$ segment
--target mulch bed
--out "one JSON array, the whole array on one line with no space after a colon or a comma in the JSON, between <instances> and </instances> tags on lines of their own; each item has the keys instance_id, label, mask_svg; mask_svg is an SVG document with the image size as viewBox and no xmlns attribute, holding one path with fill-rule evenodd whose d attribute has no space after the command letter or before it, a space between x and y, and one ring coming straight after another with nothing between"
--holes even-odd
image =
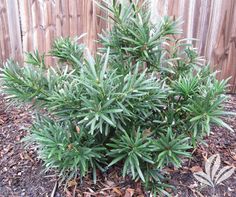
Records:
<instances>
[{"instance_id":1,"label":"mulch bed","mask_svg":"<svg viewBox=\"0 0 236 197\"><path fill-rule=\"evenodd\" d=\"M123 196L127 197L136 196L150 196L142 190L141 184L132 182L129 178L123 179L118 173L119 169L114 168L99 177L96 185L93 184L90 176L86 177L82 184L77 180L73 180L68 183L70 187L66 189L62 186L58 188L57 183L56 172L43 172L43 163L38 159L34 149L30 147L25 148L25 143L21 142L22 138L27 135L26 128L30 127L32 120L32 110L28 107L8 107L7 102L1 94L0 96L0 197L16 197L20 196L25 197L44 197L48 196L61 197L86 196L84 197L97 196ZM175 186L176 190L170 190L171 196L180 197L208 197L213 196L211 188L202 185L193 178L193 173L199 171L204 170L204 158L207 158L216 153L220 154L221 160L221 168L226 165L232 165L236 166L236 133L232 133L225 129L217 127L213 127L211 135L204 140L208 145L201 145L194 151L193 158L185 160L182 168L178 169L170 168L165 168L171 178L170 183ZM220 185L216 187L216 196L223 197L236 197L236 178L235 173ZM236 96L231 96L225 105L228 110L236 112ZM236 117L225 117L225 121L236 131Z\"/></svg>"},{"instance_id":2,"label":"mulch bed","mask_svg":"<svg viewBox=\"0 0 236 197\"><path fill-rule=\"evenodd\" d=\"M229 116L231 117L224 117L224 121L230 125L235 132L233 133L224 128L215 126L211 130L211 135L205 138L206 145L200 145L195 151L192 159L185 162L184 163L182 168L176 171L172 172L171 176L172 178L171 183L176 186L176 190L175 194L178 194L178 197L190 197L194 196L199 197L212 197L212 188L200 185L193 176L193 172L205 171L205 167L204 160L215 154L219 154L221 158L221 163L220 170L224 166L234 165L236 168L236 117ZM221 184L217 186L215 192L217 197L236 197L236 171L232 176ZM231 95L225 104L225 109L232 112L236 112L236 95Z\"/></svg>"}]
</instances>

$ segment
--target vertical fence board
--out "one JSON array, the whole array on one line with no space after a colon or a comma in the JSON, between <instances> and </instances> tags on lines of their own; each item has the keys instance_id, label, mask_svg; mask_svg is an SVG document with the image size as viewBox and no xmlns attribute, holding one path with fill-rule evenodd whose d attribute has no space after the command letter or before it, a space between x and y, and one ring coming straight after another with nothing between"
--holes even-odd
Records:
<instances>
[{"instance_id":1,"label":"vertical fence board","mask_svg":"<svg viewBox=\"0 0 236 197\"><path fill-rule=\"evenodd\" d=\"M22 57L21 38L20 26L19 17L19 12L18 5L17 1L13 0L10 0L6 1L7 14L9 31L10 42L11 50L11 55L10 53L11 58L12 58L20 62L22 61Z\"/></svg>"},{"instance_id":2,"label":"vertical fence board","mask_svg":"<svg viewBox=\"0 0 236 197\"><path fill-rule=\"evenodd\" d=\"M77 36L78 35L77 28L77 2L75 1L70 1L68 2L69 4L69 15L70 31L69 29L70 33L70 36L73 37Z\"/></svg>"},{"instance_id":3,"label":"vertical fence board","mask_svg":"<svg viewBox=\"0 0 236 197\"><path fill-rule=\"evenodd\" d=\"M94 17L96 13L96 12L94 4L92 1L87 1L85 0L84 3L83 15L82 16L85 23L83 26L83 31L88 33L85 39L86 44L90 50L91 49L93 52L94 48L94 40L96 39L95 34L96 36L95 25ZM90 38L93 41L91 42L90 43Z\"/></svg>"},{"instance_id":4,"label":"vertical fence board","mask_svg":"<svg viewBox=\"0 0 236 197\"><path fill-rule=\"evenodd\" d=\"M0 14L1 32L0 38L1 50L1 54L2 60L0 61L3 61L10 57L11 51L10 38L9 33L9 29L7 16L6 5L6 0L2 0L1 2L0 0Z\"/></svg>"},{"instance_id":5,"label":"vertical fence board","mask_svg":"<svg viewBox=\"0 0 236 197\"><path fill-rule=\"evenodd\" d=\"M45 49L44 34L45 36L44 27L44 17L43 19L44 11L44 4L40 1L33 1L32 4L32 24L33 28L32 31L34 43L34 49L36 49L40 52L43 53Z\"/></svg>"},{"instance_id":6,"label":"vertical fence board","mask_svg":"<svg viewBox=\"0 0 236 197\"><path fill-rule=\"evenodd\" d=\"M22 44L23 52L27 51L31 51L33 50L32 33L32 21L31 12L30 1L26 0L18 0L18 1L20 12L21 27L22 33Z\"/></svg>"},{"instance_id":7,"label":"vertical fence board","mask_svg":"<svg viewBox=\"0 0 236 197\"><path fill-rule=\"evenodd\" d=\"M236 1L234 0L229 0L222 3L220 9L221 13L217 13L216 17L218 17L218 23L214 26L218 25L218 29L214 29L216 30L215 35L216 40L212 40L213 44L212 53L210 50L209 52L213 65L214 65L222 71L219 74L220 79L225 78L232 76L231 80L230 81L232 92L236 89L235 79L236 61L235 55L236 49L236 27L235 23L236 17Z\"/></svg>"},{"instance_id":8,"label":"vertical fence board","mask_svg":"<svg viewBox=\"0 0 236 197\"><path fill-rule=\"evenodd\" d=\"M45 6L45 39L46 43L45 47L45 51L47 54L50 50L52 45L55 38L55 36L56 28L55 30L56 24L56 15L54 11L55 9L55 5L54 1L48 0L47 0ZM54 62L52 58L48 57L46 59L46 64L51 65L53 65Z\"/></svg>"},{"instance_id":9,"label":"vertical fence board","mask_svg":"<svg viewBox=\"0 0 236 197\"><path fill-rule=\"evenodd\" d=\"M70 31L69 15L69 0L62 0L62 16L63 20L62 31L62 35L60 36L64 37L68 37L70 34L69 29Z\"/></svg>"},{"instance_id":10,"label":"vertical fence board","mask_svg":"<svg viewBox=\"0 0 236 197\"><path fill-rule=\"evenodd\" d=\"M83 32L83 26L82 13L83 15L82 11L83 9L83 4L82 0L77 0L77 6L76 4L77 8L76 6L77 12L77 31L78 35L80 35L84 33L86 32ZM82 42L83 39L79 40Z\"/></svg>"},{"instance_id":11,"label":"vertical fence board","mask_svg":"<svg viewBox=\"0 0 236 197\"><path fill-rule=\"evenodd\" d=\"M62 36L63 19L63 9L62 0L57 0L56 2L56 6L55 10L56 14L56 37L58 37Z\"/></svg>"}]
</instances>

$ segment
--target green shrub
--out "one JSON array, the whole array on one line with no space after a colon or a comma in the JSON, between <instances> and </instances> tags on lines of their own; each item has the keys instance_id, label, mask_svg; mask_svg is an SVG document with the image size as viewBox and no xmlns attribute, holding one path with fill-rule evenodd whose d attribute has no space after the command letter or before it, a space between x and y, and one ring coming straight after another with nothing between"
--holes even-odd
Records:
<instances>
[{"instance_id":1,"label":"green shrub","mask_svg":"<svg viewBox=\"0 0 236 197\"><path fill-rule=\"evenodd\" d=\"M93 136L88 134L82 130L78 133L76 130L76 127L69 122L62 122L58 123L47 118L43 117L37 117L37 118L31 129L31 135L24 140L28 141L35 142L38 152L40 158L45 161L45 166L47 170L54 168L58 169L61 175L69 175L70 178L74 178L79 170L80 176L84 177L91 168L93 170L94 180L96 179L96 168L103 168L99 165L106 161L105 160L106 148L100 144L96 142Z\"/></svg>"},{"instance_id":2,"label":"green shrub","mask_svg":"<svg viewBox=\"0 0 236 197\"><path fill-rule=\"evenodd\" d=\"M10 99L18 104L18 101L31 102L39 114L42 109L46 109L49 115L43 114L36 118L31 130L31 134L27 138L31 143L36 144L39 156L45 163L46 169L57 169L64 178L80 175L81 178L92 171L96 181L96 169L105 170L113 165L122 165L122 176L130 175L134 180L142 180L147 190L154 192L166 192L162 189L167 185L162 183L163 175L163 167L172 165L181 166L181 158L191 156L189 150L206 135L210 134L211 125L216 124L232 130L227 124L222 121L221 116L231 114L223 110L223 102L227 98L224 93L226 88L227 81L218 81L214 73L210 73L209 66L202 63L202 59L197 54L194 48L183 39L176 39L174 35L181 33L177 22L166 17L158 24L151 24L150 19L150 13L145 9L132 2L124 7L114 0L113 3L106 2L99 6L107 12L114 23L111 30L100 35L100 41L103 46L94 57L84 51L86 47L77 44L77 39L63 38L56 40L51 51L50 55L58 59L58 67L49 67L45 65L44 55L40 56L38 52L27 54L27 66L21 67L12 61L8 61L2 70L1 77L3 92L9 95Z\"/></svg>"}]
</instances>

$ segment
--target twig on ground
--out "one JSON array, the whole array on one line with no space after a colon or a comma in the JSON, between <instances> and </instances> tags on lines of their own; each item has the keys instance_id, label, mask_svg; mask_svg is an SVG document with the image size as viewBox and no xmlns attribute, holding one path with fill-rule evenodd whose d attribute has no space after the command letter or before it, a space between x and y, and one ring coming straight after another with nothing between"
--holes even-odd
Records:
<instances>
[{"instance_id":1,"label":"twig on ground","mask_svg":"<svg viewBox=\"0 0 236 197\"><path fill-rule=\"evenodd\" d=\"M52 192L50 197L54 197L58 186L58 181L56 181Z\"/></svg>"}]
</instances>

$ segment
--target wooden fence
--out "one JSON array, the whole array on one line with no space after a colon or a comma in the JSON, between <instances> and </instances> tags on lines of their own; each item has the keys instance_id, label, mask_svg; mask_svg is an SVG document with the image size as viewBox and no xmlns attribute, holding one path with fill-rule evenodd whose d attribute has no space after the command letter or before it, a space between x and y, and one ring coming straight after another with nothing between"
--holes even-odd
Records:
<instances>
[{"instance_id":1,"label":"wooden fence","mask_svg":"<svg viewBox=\"0 0 236 197\"><path fill-rule=\"evenodd\" d=\"M5 61L9 57L13 58L20 62L23 61L25 51L32 51L37 48L41 52L47 52L50 48L53 41L56 37L76 36L87 32L87 36L82 40L92 51L96 51L96 42L97 34L107 27L107 24L96 16L102 13L97 7L93 0L0 0L0 57L1 61ZM232 76L230 81L231 87L231 92L236 92L236 0L151 0L152 15L153 21L161 16L166 15L178 17L182 17L185 22L183 28L185 37L196 38L200 41L193 43L198 49L200 54L206 56L206 58L212 62L212 68L222 70L219 74L220 79L226 78ZM48 64L52 63L53 59L47 59Z\"/></svg>"}]
</instances>

